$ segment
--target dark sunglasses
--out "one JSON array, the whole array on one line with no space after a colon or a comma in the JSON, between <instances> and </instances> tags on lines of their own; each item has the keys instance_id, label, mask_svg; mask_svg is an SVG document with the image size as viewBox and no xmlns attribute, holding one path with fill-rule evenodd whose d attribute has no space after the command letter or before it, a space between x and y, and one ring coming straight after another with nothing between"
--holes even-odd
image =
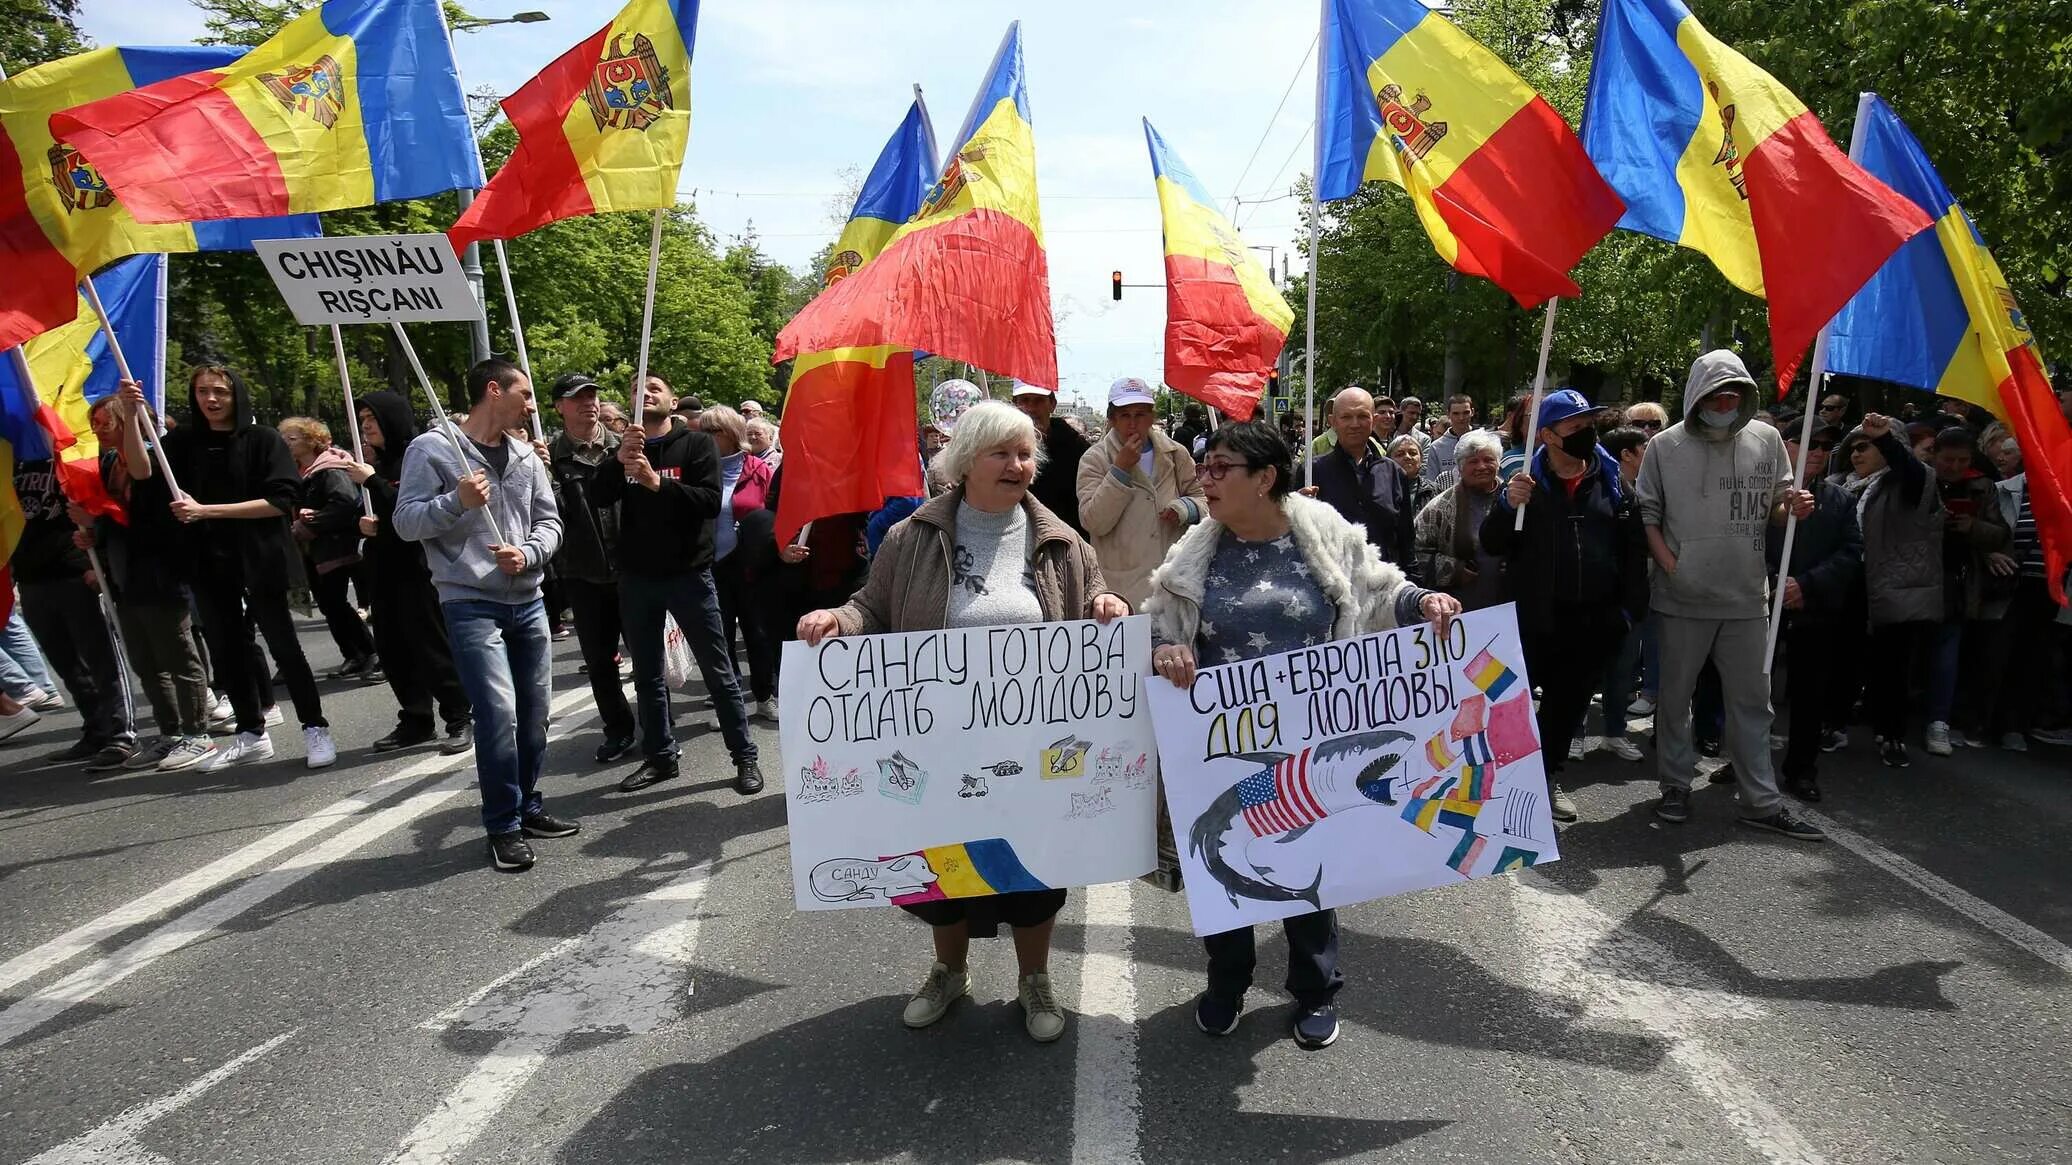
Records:
<instances>
[{"instance_id":1,"label":"dark sunglasses","mask_svg":"<svg viewBox=\"0 0 2072 1165\"><path fill-rule=\"evenodd\" d=\"M1817 451L1824 452L1831 451L1835 448L1835 444L1830 441L1814 441L1808 448L1812 451Z\"/></svg>"},{"instance_id":2,"label":"dark sunglasses","mask_svg":"<svg viewBox=\"0 0 2072 1165\"><path fill-rule=\"evenodd\" d=\"M1661 430L1664 426L1664 422L1659 420L1644 419L1630 422L1633 427L1645 430Z\"/></svg>"},{"instance_id":3,"label":"dark sunglasses","mask_svg":"<svg viewBox=\"0 0 2072 1165\"><path fill-rule=\"evenodd\" d=\"M1838 413L1844 410L1842 405L1823 405L1817 410L1821 413Z\"/></svg>"}]
</instances>

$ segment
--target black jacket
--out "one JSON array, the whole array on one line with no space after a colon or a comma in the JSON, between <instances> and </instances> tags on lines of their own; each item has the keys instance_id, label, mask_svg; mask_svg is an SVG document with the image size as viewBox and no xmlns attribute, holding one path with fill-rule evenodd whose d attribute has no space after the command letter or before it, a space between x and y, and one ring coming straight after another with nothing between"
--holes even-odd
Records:
<instances>
[{"instance_id":1,"label":"black jacket","mask_svg":"<svg viewBox=\"0 0 2072 1165\"><path fill-rule=\"evenodd\" d=\"M1572 497L1539 462L1533 466L1536 483L1522 533L1515 529L1517 511L1509 504L1506 492L1501 492L1481 528L1482 545L1493 556L1504 558L1523 626L1546 627L1575 616L1579 609L1617 608L1631 623L1646 614L1647 598L1645 533L1636 499L1618 483L1616 464L1600 453L1598 464L1588 471Z\"/></svg>"},{"instance_id":2,"label":"black jacket","mask_svg":"<svg viewBox=\"0 0 2072 1165\"><path fill-rule=\"evenodd\" d=\"M69 515L52 459L17 462L14 471L14 488L26 519L22 535L9 562L15 578L23 583L81 578L89 568L87 555L73 545L72 536L76 528Z\"/></svg>"},{"instance_id":3,"label":"black jacket","mask_svg":"<svg viewBox=\"0 0 2072 1165\"><path fill-rule=\"evenodd\" d=\"M189 419L164 437L163 450L181 488L198 502L221 505L263 498L280 512L275 518L214 520L187 527L195 532L199 568L210 577L235 579L249 590L285 590L301 581L300 555L289 532L289 517L295 510L301 479L285 442L275 430L255 423L245 383L233 375L236 427L226 432L212 431L189 391Z\"/></svg>"},{"instance_id":4,"label":"black jacket","mask_svg":"<svg viewBox=\"0 0 2072 1165\"><path fill-rule=\"evenodd\" d=\"M673 427L657 438L647 438L646 452L650 464L663 478L655 491L627 482L625 466L614 457L596 467L591 476L591 500L598 505L618 504L620 522L625 536L617 541L618 565L622 573L649 576L688 574L711 567L714 558L714 521L720 510L721 478L716 448L710 436L699 430Z\"/></svg>"},{"instance_id":5,"label":"black jacket","mask_svg":"<svg viewBox=\"0 0 2072 1165\"><path fill-rule=\"evenodd\" d=\"M382 436L382 448L373 452L374 475L365 483L377 523L375 536L365 542L365 553L373 565L376 588L394 594L396 588L432 586L421 544L402 539L394 529L393 520L406 450L421 430L409 401L395 392L380 391L357 398L358 408L373 414Z\"/></svg>"},{"instance_id":6,"label":"black jacket","mask_svg":"<svg viewBox=\"0 0 2072 1165\"><path fill-rule=\"evenodd\" d=\"M95 538L119 601L184 602L189 595L185 582L191 568L181 527L170 513L171 492L159 475L133 482L113 451L101 454L100 464L103 480L112 496L125 506L126 524L104 515L94 520Z\"/></svg>"},{"instance_id":7,"label":"black jacket","mask_svg":"<svg viewBox=\"0 0 2072 1165\"><path fill-rule=\"evenodd\" d=\"M549 568L554 577L608 584L615 579L620 506L598 502L592 483L597 468L577 459L575 442L563 431L550 443L550 477L563 525L563 541ZM604 464L615 465L620 438L600 425L598 435L606 450Z\"/></svg>"},{"instance_id":8,"label":"black jacket","mask_svg":"<svg viewBox=\"0 0 2072 1165\"><path fill-rule=\"evenodd\" d=\"M1085 536L1080 517L1077 490L1077 478L1080 461L1089 449L1089 443L1063 418L1054 415L1044 436L1046 461L1030 487L1030 493L1050 511Z\"/></svg>"},{"instance_id":9,"label":"black jacket","mask_svg":"<svg viewBox=\"0 0 2072 1165\"><path fill-rule=\"evenodd\" d=\"M1358 463L1337 444L1311 462L1311 481L1318 489L1318 499L1330 504L1342 517L1365 530L1368 542L1376 546L1384 560L1395 563L1410 563L1414 520L1407 485L1398 467L1370 443L1368 456Z\"/></svg>"},{"instance_id":10,"label":"black jacket","mask_svg":"<svg viewBox=\"0 0 2072 1165\"><path fill-rule=\"evenodd\" d=\"M1856 516L1856 499L1831 481L1807 482L1815 497L1815 512L1798 522L1793 544L1790 577L1797 580L1804 594L1804 608L1786 613L1790 618L1827 621L1861 608L1861 600L1854 597L1862 579L1863 540ZM1766 533L1766 555L1769 571L1775 576L1781 559L1785 526L1771 523Z\"/></svg>"},{"instance_id":11,"label":"black jacket","mask_svg":"<svg viewBox=\"0 0 2072 1165\"><path fill-rule=\"evenodd\" d=\"M332 467L321 470L302 479L297 498L298 510L311 510L309 519L296 523L296 531L309 562L321 573L359 561L361 539L357 524L362 514L360 492L344 469Z\"/></svg>"}]
</instances>

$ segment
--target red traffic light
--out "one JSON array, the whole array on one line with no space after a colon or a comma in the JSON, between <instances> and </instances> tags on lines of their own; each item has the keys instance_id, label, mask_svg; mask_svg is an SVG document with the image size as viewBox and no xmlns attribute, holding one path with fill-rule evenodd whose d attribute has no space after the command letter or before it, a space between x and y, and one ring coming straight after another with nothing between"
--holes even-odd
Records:
<instances>
[{"instance_id":1,"label":"red traffic light","mask_svg":"<svg viewBox=\"0 0 2072 1165\"><path fill-rule=\"evenodd\" d=\"M1123 282L1123 274L1118 270L1111 273L1112 299L1119 302L1122 298Z\"/></svg>"}]
</instances>

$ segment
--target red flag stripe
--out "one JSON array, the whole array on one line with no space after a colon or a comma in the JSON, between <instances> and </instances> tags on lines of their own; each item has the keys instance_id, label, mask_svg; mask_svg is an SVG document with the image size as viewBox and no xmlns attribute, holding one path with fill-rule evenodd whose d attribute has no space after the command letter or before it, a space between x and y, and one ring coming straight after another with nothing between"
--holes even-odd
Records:
<instances>
[{"instance_id":1,"label":"red flag stripe","mask_svg":"<svg viewBox=\"0 0 2072 1165\"><path fill-rule=\"evenodd\" d=\"M183 222L194 205L235 209L238 217L273 216L290 213L288 187L277 156L225 90L217 88L223 71L208 71L183 75L51 116L51 130L109 173L119 155L124 205L140 223Z\"/></svg>"},{"instance_id":2,"label":"red flag stripe","mask_svg":"<svg viewBox=\"0 0 2072 1165\"><path fill-rule=\"evenodd\" d=\"M590 38L568 50L500 104L519 135L515 151L447 233L457 251L474 242L497 238L510 239L557 220L594 213L594 206L578 160L561 125L584 90L605 50L612 25L608 24Z\"/></svg>"}]
</instances>

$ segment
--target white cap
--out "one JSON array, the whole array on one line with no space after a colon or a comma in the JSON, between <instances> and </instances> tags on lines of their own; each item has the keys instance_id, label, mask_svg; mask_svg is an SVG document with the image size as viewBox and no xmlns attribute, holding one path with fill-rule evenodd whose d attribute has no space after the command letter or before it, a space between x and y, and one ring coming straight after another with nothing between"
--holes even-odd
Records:
<instances>
[{"instance_id":1,"label":"white cap","mask_svg":"<svg viewBox=\"0 0 2072 1165\"><path fill-rule=\"evenodd\" d=\"M1044 396L1056 396L1055 391L1024 382L1016 379L1010 396L1019 397L1027 395Z\"/></svg>"},{"instance_id":2,"label":"white cap","mask_svg":"<svg viewBox=\"0 0 2072 1165\"><path fill-rule=\"evenodd\" d=\"M1110 386L1108 404L1110 408L1129 405L1144 404L1155 404L1155 399L1151 388L1141 378L1131 377L1124 377L1116 380Z\"/></svg>"}]
</instances>

